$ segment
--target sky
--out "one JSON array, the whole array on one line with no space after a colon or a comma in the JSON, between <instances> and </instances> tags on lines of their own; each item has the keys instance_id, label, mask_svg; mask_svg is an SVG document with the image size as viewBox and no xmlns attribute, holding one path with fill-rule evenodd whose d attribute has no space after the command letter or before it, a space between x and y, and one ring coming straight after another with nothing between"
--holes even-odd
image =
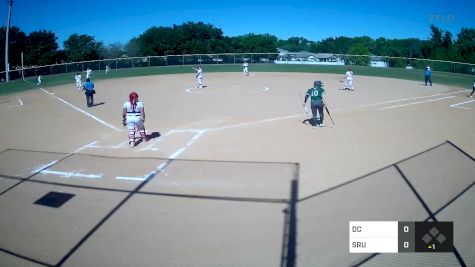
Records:
<instances>
[{"instance_id":1,"label":"sky","mask_svg":"<svg viewBox=\"0 0 475 267\"><path fill-rule=\"evenodd\" d=\"M133 1L91 0L72 1L66 0L14 0L12 10L11 25L18 27L27 34L33 31L42 29L54 32L58 38L58 44L62 47L64 41L73 33L88 34L107 45L114 42L127 43L130 39L137 37L149 28L155 26L170 26L191 21L209 23L222 30L225 36L235 36L249 33L262 34L266 33L274 35L281 39L292 37L302 37L314 41L319 41L325 38L343 36L349 37L362 36L393 38L415 38L426 39L430 38L430 23L450 32L455 37L462 27L475 28L474 12L475 8L475 1L459 0L401 0L397 1L371 0L273 0L255 1L242 0L197 0L193 1L185 0L137 0ZM0 26L6 26L8 11L6 0L0 0Z\"/></svg>"}]
</instances>

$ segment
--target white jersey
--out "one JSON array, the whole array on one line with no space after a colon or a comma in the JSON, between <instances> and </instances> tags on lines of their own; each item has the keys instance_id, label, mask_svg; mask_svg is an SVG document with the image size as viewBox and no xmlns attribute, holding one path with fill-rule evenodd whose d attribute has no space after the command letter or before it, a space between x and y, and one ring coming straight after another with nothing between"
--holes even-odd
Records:
<instances>
[{"instance_id":1,"label":"white jersey","mask_svg":"<svg viewBox=\"0 0 475 267\"><path fill-rule=\"evenodd\" d=\"M248 63L246 62L244 62L243 65L243 67L248 67Z\"/></svg>"},{"instance_id":2,"label":"white jersey","mask_svg":"<svg viewBox=\"0 0 475 267\"><path fill-rule=\"evenodd\" d=\"M198 78L203 78L203 72L201 68L200 67L197 71L196 76Z\"/></svg>"},{"instance_id":3,"label":"white jersey","mask_svg":"<svg viewBox=\"0 0 475 267\"><path fill-rule=\"evenodd\" d=\"M87 69L86 72L86 78L90 78L92 73L92 70L91 69Z\"/></svg>"},{"instance_id":4,"label":"white jersey","mask_svg":"<svg viewBox=\"0 0 475 267\"><path fill-rule=\"evenodd\" d=\"M41 83L41 76L38 76L38 83Z\"/></svg>"},{"instance_id":5,"label":"white jersey","mask_svg":"<svg viewBox=\"0 0 475 267\"><path fill-rule=\"evenodd\" d=\"M123 108L126 109L127 116L140 116L142 111L144 107L142 102L138 101L137 102L134 109L132 107L132 103L131 105L130 101L125 101L124 104Z\"/></svg>"},{"instance_id":6,"label":"white jersey","mask_svg":"<svg viewBox=\"0 0 475 267\"><path fill-rule=\"evenodd\" d=\"M78 85L79 82L79 85L82 81L81 80L82 78L80 74L78 74L75 76L75 80Z\"/></svg>"},{"instance_id":7,"label":"white jersey","mask_svg":"<svg viewBox=\"0 0 475 267\"><path fill-rule=\"evenodd\" d=\"M346 75L346 79L348 80L352 80L353 78L353 72L351 71L347 71L345 75Z\"/></svg>"}]
</instances>

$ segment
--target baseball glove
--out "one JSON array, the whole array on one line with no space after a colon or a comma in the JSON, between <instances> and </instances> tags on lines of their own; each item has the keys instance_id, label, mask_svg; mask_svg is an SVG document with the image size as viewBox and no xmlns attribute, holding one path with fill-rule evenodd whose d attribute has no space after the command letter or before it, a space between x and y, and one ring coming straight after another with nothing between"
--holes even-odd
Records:
<instances>
[{"instance_id":1,"label":"baseball glove","mask_svg":"<svg viewBox=\"0 0 475 267\"><path fill-rule=\"evenodd\" d=\"M122 121L122 124L124 127L128 125L127 124L125 117Z\"/></svg>"}]
</instances>

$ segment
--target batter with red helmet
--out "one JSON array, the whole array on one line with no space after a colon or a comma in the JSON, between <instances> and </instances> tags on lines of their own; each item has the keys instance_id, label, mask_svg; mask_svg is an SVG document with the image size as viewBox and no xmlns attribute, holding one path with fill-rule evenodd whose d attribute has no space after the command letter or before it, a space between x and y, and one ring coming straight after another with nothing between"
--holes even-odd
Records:
<instances>
[{"instance_id":1,"label":"batter with red helmet","mask_svg":"<svg viewBox=\"0 0 475 267\"><path fill-rule=\"evenodd\" d=\"M145 117L144 105L139 99L139 95L135 92L131 92L129 95L129 101L124 102L123 110L122 114L123 118L123 125L128 127L128 131L129 143L133 148L135 145L135 131L137 128L141 136L142 140L148 141L146 134L144 125Z\"/></svg>"}]
</instances>

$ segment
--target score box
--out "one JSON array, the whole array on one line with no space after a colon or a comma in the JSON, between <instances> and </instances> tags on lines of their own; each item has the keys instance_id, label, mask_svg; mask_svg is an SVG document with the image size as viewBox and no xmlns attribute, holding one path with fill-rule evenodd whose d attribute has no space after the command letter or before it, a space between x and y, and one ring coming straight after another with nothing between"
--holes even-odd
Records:
<instances>
[{"instance_id":1,"label":"score box","mask_svg":"<svg viewBox=\"0 0 475 267\"><path fill-rule=\"evenodd\" d=\"M387 253L410 252L453 252L453 222L409 222L387 221L350 221L349 226L349 249L350 253Z\"/></svg>"},{"instance_id":2,"label":"score box","mask_svg":"<svg viewBox=\"0 0 475 267\"><path fill-rule=\"evenodd\" d=\"M349 227L350 235L349 242L350 240L350 253L375 253L376 250L379 253L398 253L398 221L350 221Z\"/></svg>"}]
</instances>

